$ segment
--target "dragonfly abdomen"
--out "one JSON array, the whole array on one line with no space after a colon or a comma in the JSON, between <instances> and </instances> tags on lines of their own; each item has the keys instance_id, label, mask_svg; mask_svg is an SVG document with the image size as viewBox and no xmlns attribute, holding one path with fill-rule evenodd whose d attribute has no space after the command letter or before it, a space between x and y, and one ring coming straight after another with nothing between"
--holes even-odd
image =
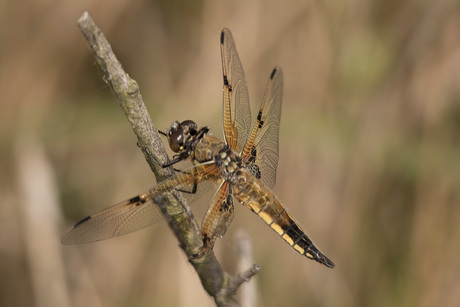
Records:
<instances>
[{"instance_id":1,"label":"dragonfly abdomen","mask_svg":"<svg viewBox=\"0 0 460 307\"><path fill-rule=\"evenodd\" d=\"M246 173L243 180L237 183L234 189L234 194L240 203L248 208L262 218L262 220L274 230L292 247L301 254L311 259L319 262L331 268L335 266L333 262L324 255L314 244L277 199L276 196L265 187L253 176Z\"/></svg>"}]
</instances>

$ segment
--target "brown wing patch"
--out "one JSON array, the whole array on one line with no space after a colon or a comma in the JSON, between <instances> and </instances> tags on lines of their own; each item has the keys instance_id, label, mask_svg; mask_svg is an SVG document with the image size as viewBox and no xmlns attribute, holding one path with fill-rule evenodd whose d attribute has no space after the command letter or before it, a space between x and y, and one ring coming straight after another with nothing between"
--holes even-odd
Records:
<instances>
[{"instance_id":1,"label":"brown wing patch","mask_svg":"<svg viewBox=\"0 0 460 307\"><path fill-rule=\"evenodd\" d=\"M212 247L216 239L224 235L229 225L233 219L234 208L233 203L232 196L230 193L230 184L228 181L224 181L214 195L202 223L202 232L204 240L204 247Z\"/></svg>"}]
</instances>

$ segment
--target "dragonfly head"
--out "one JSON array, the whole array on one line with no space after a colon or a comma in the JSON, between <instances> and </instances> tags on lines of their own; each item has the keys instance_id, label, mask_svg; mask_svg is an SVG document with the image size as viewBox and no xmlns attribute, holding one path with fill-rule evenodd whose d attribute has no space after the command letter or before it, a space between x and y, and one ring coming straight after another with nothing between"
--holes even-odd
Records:
<instances>
[{"instance_id":1,"label":"dragonfly head","mask_svg":"<svg viewBox=\"0 0 460 307\"><path fill-rule=\"evenodd\" d=\"M196 135L198 127L194 121L186 120L180 123L178 121L174 121L171 125L167 132L167 136L169 141L169 145L172 151L177 153L184 149L186 139L190 136Z\"/></svg>"}]
</instances>

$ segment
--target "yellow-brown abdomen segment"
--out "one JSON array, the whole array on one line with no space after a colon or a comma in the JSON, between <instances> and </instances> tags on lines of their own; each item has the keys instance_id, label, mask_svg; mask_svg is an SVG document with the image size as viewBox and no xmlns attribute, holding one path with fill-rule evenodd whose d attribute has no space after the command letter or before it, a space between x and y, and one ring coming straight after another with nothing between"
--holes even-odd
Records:
<instances>
[{"instance_id":1,"label":"yellow-brown abdomen segment","mask_svg":"<svg viewBox=\"0 0 460 307\"><path fill-rule=\"evenodd\" d=\"M253 176L244 171L243 175L234 188L234 194L239 202L250 209L263 219L265 223L278 233L283 239L299 253L311 259L319 262L331 268L335 266L332 261L322 254L282 205L276 198L272 192L265 187Z\"/></svg>"}]
</instances>

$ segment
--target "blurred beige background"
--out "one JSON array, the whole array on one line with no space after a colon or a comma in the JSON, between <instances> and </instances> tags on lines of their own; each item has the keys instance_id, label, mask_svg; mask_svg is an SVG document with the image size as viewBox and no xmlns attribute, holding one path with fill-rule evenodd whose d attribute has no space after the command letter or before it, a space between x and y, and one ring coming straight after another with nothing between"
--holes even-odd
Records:
<instances>
[{"instance_id":1,"label":"blurred beige background","mask_svg":"<svg viewBox=\"0 0 460 307\"><path fill-rule=\"evenodd\" d=\"M280 160L275 191L323 252L337 264L333 271L298 255L258 218L242 206L236 206L236 217L226 236L216 243L216 252L225 270L236 274L234 233L242 227L252 238L255 260L263 269L255 279L260 306L459 306L460 291L460 1L395 1L63 1L4 1L0 2L0 306L213 306L165 223L120 238L81 246L63 246L58 243L63 232L80 218L147 189L156 182L136 144L136 140L113 95L101 79L91 53L75 23L86 9L104 32L127 72L137 80L156 127L165 130L173 120L193 119L200 125L209 125L216 135L221 135L221 105L222 85L219 38L222 27L231 28L247 76L254 117L271 69L278 64L284 69L285 87L280 137ZM207 207L206 198L191 207L200 221Z\"/></svg>"}]
</instances>

